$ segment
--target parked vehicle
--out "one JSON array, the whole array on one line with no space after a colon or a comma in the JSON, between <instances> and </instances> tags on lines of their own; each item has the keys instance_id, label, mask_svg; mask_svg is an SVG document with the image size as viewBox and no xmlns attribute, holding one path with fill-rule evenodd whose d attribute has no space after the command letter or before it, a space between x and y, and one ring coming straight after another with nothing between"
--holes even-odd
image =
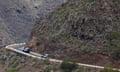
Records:
<instances>
[{"instance_id":1,"label":"parked vehicle","mask_svg":"<svg viewBox=\"0 0 120 72\"><path fill-rule=\"evenodd\" d=\"M28 48L24 48L23 52L30 53L30 49Z\"/></svg>"},{"instance_id":2,"label":"parked vehicle","mask_svg":"<svg viewBox=\"0 0 120 72\"><path fill-rule=\"evenodd\" d=\"M45 54L40 56L43 58L47 58L48 56L48 54Z\"/></svg>"}]
</instances>

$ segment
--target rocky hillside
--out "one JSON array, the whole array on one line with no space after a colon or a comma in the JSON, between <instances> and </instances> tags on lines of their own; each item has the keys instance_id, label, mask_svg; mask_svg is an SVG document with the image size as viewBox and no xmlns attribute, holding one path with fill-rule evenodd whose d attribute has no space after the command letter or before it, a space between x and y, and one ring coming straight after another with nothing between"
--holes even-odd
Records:
<instances>
[{"instance_id":1,"label":"rocky hillside","mask_svg":"<svg viewBox=\"0 0 120 72\"><path fill-rule=\"evenodd\" d=\"M8 50L3 49L5 48L0 48L0 72L66 72L64 71L62 71L61 66L62 64L61 63L51 62L50 63L49 59L42 60L35 58L30 57L22 55L23 54L16 53L12 51ZM73 70L75 71L66 71L68 72L102 72L102 70L100 69L86 67L76 66L78 67ZM72 66L68 64L67 65L68 68ZM74 67L73 65L72 68ZM70 68L69 70L71 70Z\"/></svg>"},{"instance_id":2,"label":"rocky hillside","mask_svg":"<svg viewBox=\"0 0 120 72\"><path fill-rule=\"evenodd\" d=\"M85 63L89 63L101 65L110 64L116 64L120 65L120 37L119 39L120 33L120 0L74 0L69 0L69 1L64 4L63 4L58 8L51 12L47 15L43 17L40 18L38 22L37 21L32 31L31 35L27 44L27 46L31 48L35 51L41 53L46 53L50 54L51 57L53 57L61 59L68 57L75 59L77 61ZM117 59L117 64L116 62Z\"/></svg>"},{"instance_id":3,"label":"rocky hillside","mask_svg":"<svg viewBox=\"0 0 120 72\"><path fill-rule=\"evenodd\" d=\"M66 1L64 0L0 0L0 45L9 44L9 43L18 42L22 42L26 41L26 40L28 37L32 27L37 18L46 14L47 14L47 12L60 5Z\"/></svg>"}]
</instances>

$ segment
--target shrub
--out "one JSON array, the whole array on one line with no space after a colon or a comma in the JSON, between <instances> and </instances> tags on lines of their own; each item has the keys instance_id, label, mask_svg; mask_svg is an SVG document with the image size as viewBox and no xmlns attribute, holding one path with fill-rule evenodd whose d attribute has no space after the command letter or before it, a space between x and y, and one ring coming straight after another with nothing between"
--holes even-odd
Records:
<instances>
[{"instance_id":1,"label":"shrub","mask_svg":"<svg viewBox=\"0 0 120 72\"><path fill-rule=\"evenodd\" d=\"M60 68L64 71L62 72L71 72L76 69L78 68L78 66L75 62L68 60L64 60L61 64Z\"/></svg>"},{"instance_id":2,"label":"shrub","mask_svg":"<svg viewBox=\"0 0 120 72\"><path fill-rule=\"evenodd\" d=\"M111 57L114 59L118 60L120 57L120 49L116 50L111 53Z\"/></svg>"},{"instance_id":3,"label":"shrub","mask_svg":"<svg viewBox=\"0 0 120 72\"><path fill-rule=\"evenodd\" d=\"M77 69L73 72L84 72L84 69Z\"/></svg>"},{"instance_id":4,"label":"shrub","mask_svg":"<svg viewBox=\"0 0 120 72\"><path fill-rule=\"evenodd\" d=\"M49 58L45 58L44 61L45 64L49 65L50 63Z\"/></svg>"},{"instance_id":5,"label":"shrub","mask_svg":"<svg viewBox=\"0 0 120 72\"><path fill-rule=\"evenodd\" d=\"M110 67L104 67L104 69L100 72L120 72L116 70L114 70Z\"/></svg>"},{"instance_id":6,"label":"shrub","mask_svg":"<svg viewBox=\"0 0 120 72\"><path fill-rule=\"evenodd\" d=\"M106 38L110 40L117 39L119 38L120 34L119 32L111 32L107 34Z\"/></svg>"},{"instance_id":7,"label":"shrub","mask_svg":"<svg viewBox=\"0 0 120 72\"><path fill-rule=\"evenodd\" d=\"M49 65L45 68L44 72L51 72L51 67Z\"/></svg>"},{"instance_id":8,"label":"shrub","mask_svg":"<svg viewBox=\"0 0 120 72\"><path fill-rule=\"evenodd\" d=\"M96 3L96 1L94 0L88 0L90 1L86 2L86 5L95 5Z\"/></svg>"},{"instance_id":9,"label":"shrub","mask_svg":"<svg viewBox=\"0 0 120 72\"><path fill-rule=\"evenodd\" d=\"M17 72L16 68L12 68L10 67L6 69L6 72Z\"/></svg>"}]
</instances>

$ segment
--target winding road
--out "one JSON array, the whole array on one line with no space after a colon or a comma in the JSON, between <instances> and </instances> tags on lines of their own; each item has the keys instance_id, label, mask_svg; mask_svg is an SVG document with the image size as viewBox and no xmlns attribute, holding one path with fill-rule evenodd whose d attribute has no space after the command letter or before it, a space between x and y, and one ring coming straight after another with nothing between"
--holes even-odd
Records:
<instances>
[{"instance_id":1,"label":"winding road","mask_svg":"<svg viewBox=\"0 0 120 72\"><path fill-rule=\"evenodd\" d=\"M26 53L21 50L22 47L24 47L25 43L17 43L19 44L15 44L7 45L5 48L16 52L21 54L35 58L41 59L44 60L46 58L42 58L41 55L43 54L40 54L30 51L30 53ZM91 65L89 64L77 63L79 65L84 67L95 68L100 69L104 69L104 67L102 66ZM60 60L49 58L49 61L54 62L62 63L61 62L63 61L61 60ZM113 69L113 70L117 70L120 71L120 69L114 68Z\"/></svg>"}]
</instances>

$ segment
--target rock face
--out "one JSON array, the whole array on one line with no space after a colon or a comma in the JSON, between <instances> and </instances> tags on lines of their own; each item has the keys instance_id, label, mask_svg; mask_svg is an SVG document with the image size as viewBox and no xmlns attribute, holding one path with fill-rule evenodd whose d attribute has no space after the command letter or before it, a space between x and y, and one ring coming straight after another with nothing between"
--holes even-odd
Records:
<instances>
[{"instance_id":1,"label":"rock face","mask_svg":"<svg viewBox=\"0 0 120 72\"><path fill-rule=\"evenodd\" d=\"M40 18L38 22L37 21L31 33L31 35L27 44L27 46L31 47L33 50L42 53L49 53L51 56L59 58L70 57L78 58L78 59L84 54L103 54L108 55L110 51L107 49L110 47L112 51L115 48L109 44L109 40L107 39L107 35L112 34L112 33L115 34L114 32L119 33L120 29L120 12L119 14L120 8L120 4L119 6L120 1L108 0L69 0L69 1L63 4L58 8L53 11L47 15L43 17Z\"/></svg>"},{"instance_id":2,"label":"rock face","mask_svg":"<svg viewBox=\"0 0 120 72\"><path fill-rule=\"evenodd\" d=\"M56 8L54 7L58 6L64 2L64 0L0 0L0 29L1 27L0 31L1 31L5 30L4 31L1 36L1 32L0 34L0 40L3 41L5 40L2 38L10 38L4 42L7 42L9 43L14 42L22 42L26 41L28 37L32 27L35 22L36 18L37 18L46 14L47 14L48 11L52 10L52 8ZM8 37L6 34L6 33L9 35ZM5 35L5 36L3 35L4 33ZM8 41L11 40L13 41Z\"/></svg>"}]
</instances>

